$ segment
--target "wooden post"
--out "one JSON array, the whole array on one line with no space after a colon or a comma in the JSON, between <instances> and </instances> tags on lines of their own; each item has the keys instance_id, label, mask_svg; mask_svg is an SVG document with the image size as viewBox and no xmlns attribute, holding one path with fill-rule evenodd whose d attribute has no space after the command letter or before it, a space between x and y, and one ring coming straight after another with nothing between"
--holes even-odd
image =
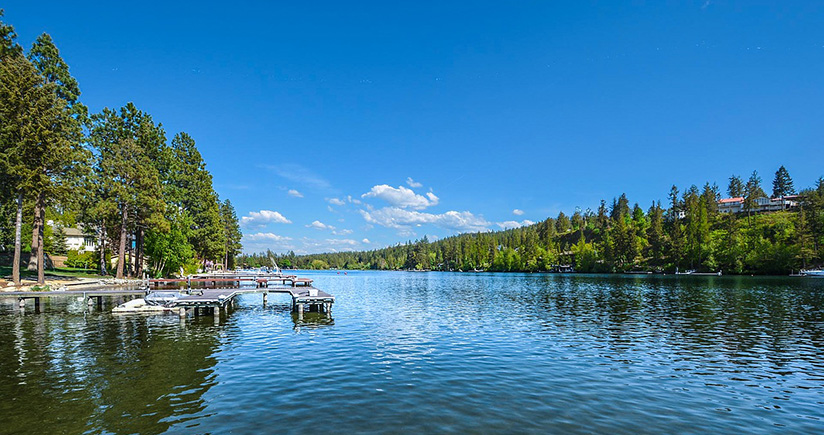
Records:
<instances>
[{"instance_id":1,"label":"wooden post","mask_svg":"<svg viewBox=\"0 0 824 435\"><path fill-rule=\"evenodd\" d=\"M44 308L43 303L43 299L45 298L37 297L33 300L35 300L35 312L38 313L42 313Z\"/></svg>"},{"instance_id":2,"label":"wooden post","mask_svg":"<svg viewBox=\"0 0 824 435\"><path fill-rule=\"evenodd\" d=\"M299 320L303 320L304 312L304 304L300 303L298 304L297 305L298 309L297 307L298 316Z\"/></svg>"},{"instance_id":3,"label":"wooden post","mask_svg":"<svg viewBox=\"0 0 824 435\"><path fill-rule=\"evenodd\" d=\"M263 295L263 306L265 307L267 303L268 296L268 292L264 292Z\"/></svg>"},{"instance_id":4,"label":"wooden post","mask_svg":"<svg viewBox=\"0 0 824 435\"><path fill-rule=\"evenodd\" d=\"M103 296L98 296L97 299L97 308L101 310L102 310L103 304Z\"/></svg>"}]
</instances>

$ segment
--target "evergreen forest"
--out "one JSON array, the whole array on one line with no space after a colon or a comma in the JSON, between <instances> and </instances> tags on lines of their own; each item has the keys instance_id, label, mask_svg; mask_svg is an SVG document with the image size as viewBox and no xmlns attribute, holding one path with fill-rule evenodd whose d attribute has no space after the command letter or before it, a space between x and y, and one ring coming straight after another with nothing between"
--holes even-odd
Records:
<instances>
[{"instance_id":1,"label":"evergreen forest","mask_svg":"<svg viewBox=\"0 0 824 435\"><path fill-rule=\"evenodd\" d=\"M18 43L15 29L2 21L3 13L0 9L0 258L6 266L21 265L37 271L38 282L42 284L48 256L66 254L71 262L120 278L131 276L159 276L193 271L213 263L233 267L235 257L241 250L241 234L234 208L228 199L221 201L213 188L211 176L193 138L185 132L177 132L170 141L162 125L132 103L91 114L81 100L80 87L49 34L41 34L27 51ZM78 228L96 243L95 252L67 251L64 228ZM20 283L20 267L11 267L14 283Z\"/></svg>"},{"instance_id":2,"label":"evergreen forest","mask_svg":"<svg viewBox=\"0 0 824 435\"><path fill-rule=\"evenodd\" d=\"M610 273L637 272L669 272L691 270L729 274L766 274L783 275L824 264L824 177L813 186L797 193L788 171L782 166L776 171L770 197L781 198L791 196L796 205L786 210L767 212L758 211L757 200L769 197L756 171L746 181L738 176L730 177L726 193L730 198L743 198L743 209L737 213L723 213L719 211L720 190L716 184L705 183L702 188L693 185L683 191L672 185L667 204L653 202L645 209L622 194L609 204L602 200L596 210L576 208L571 215L563 213L533 225L501 231L462 234L435 241L425 238L386 248L363 252L344 252L297 256L293 253L278 255L271 252L239 256L238 264L252 266L270 266L273 260L280 266L313 269L337 268L345 269L533 272L566 270L571 267L578 272Z\"/></svg>"}]
</instances>

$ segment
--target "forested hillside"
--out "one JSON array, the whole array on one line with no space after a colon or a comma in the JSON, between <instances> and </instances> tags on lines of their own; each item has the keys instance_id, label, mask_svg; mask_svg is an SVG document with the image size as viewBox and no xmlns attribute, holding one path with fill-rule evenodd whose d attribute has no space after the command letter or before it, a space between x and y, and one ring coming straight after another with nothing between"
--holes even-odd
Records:
<instances>
[{"instance_id":1,"label":"forested hillside","mask_svg":"<svg viewBox=\"0 0 824 435\"><path fill-rule=\"evenodd\" d=\"M346 252L299 256L293 254L279 255L268 253L239 257L239 264L270 265L270 256L282 267L398 270L403 269L518 271L550 271L561 265L570 265L580 272L673 271L677 268L740 274L786 274L791 271L824 263L824 179L819 179L815 186L800 193L797 206L790 210L767 213L753 212L719 213L717 201L722 197L717 186L706 183L702 189L692 185L682 193L673 185L667 204L653 203L645 210L637 203L632 206L624 194L608 205L603 200L595 211L577 209L569 216L563 213L533 225L504 231L457 235L432 242L425 237L417 241L368 252ZM727 193L731 197L742 197L747 210L754 209L756 200L766 196L756 172L745 182L737 176L731 176ZM795 190L786 169L782 167L776 172L772 197L781 197L794 194Z\"/></svg>"}]
</instances>

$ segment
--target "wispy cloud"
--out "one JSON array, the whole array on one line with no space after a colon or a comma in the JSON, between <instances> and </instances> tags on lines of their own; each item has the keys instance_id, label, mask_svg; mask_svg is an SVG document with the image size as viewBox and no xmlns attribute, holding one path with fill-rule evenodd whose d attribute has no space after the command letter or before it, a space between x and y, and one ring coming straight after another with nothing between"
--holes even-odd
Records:
<instances>
[{"instance_id":1,"label":"wispy cloud","mask_svg":"<svg viewBox=\"0 0 824 435\"><path fill-rule=\"evenodd\" d=\"M394 188L388 185L384 184L374 186L370 191L362 195L363 198L367 198L372 197L381 199L396 207L405 208L410 208L419 210L439 204L439 199L433 192L427 192L425 196L414 193L411 189L401 186Z\"/></svg>"},{"instance_id":2,"label":"wispy cloud","mask_svg":"<svg viewBox=\"0 0 824 435\"><path fill-rule=\"evenodd\" d=\"M514 209L512 212L514 215L519 216L523 215L524 213L524 211L519 209Z\"/></svg>"},{"instance_id":3,"label":"wispy cloud","mask_svg":"<svg viewBox=\"0 0 824 435\"><path fill-rule=\"evenodd\" d=\"M296 249L292 238L275 234L270 232L258 232L260 233L246 234L242 237L243 250L247 253L267 251L267 249L271 249L276 252L284 252Z\"/></svg>"},{"instance_id":4,"label":"wispy cloud","mask_svg":"<svg viewBox=\"0 0 824 435\"><path fill-rule=\"evenodd\" d=\"M408 177L406 181L407 185L408 185L413 188L419 188L423 186L423 184L419 182L417 182L410 177Z\"/></svg>"},{"instance_id":5,"label":"wispy cloud","mask_svg":"<svg viewBox=\"0 0 824 435\"><path fill-rule=\"evenodd\" d=\"M330 191L334 190L328 180L327 180L313 171L301 165L292 163L284 163L276 165L261 165L261 167L271 170L279 176L296 184L313 190L322 191Z\"/></svg>"},{"instance_id":6,"label":"wispy cloud","mask_svg":"<svg viewBox=\"0 0 824 435\"><path fill-rule=\"evenodd\" d=\"M290 196L298 198L302 198L305 196L297 190L293 189L289 189L287 193Z\"/></svg>"},{"instance_id":7,"label":"wispy cloud","mask_svg":"<svg viewBox=\"0 0 824 435\"><path fill-rule=\"evenodd\" d=\"M346 205L344 204L346 203L342 200L338 198L326 198L326 201L333 205L340 206Z\"/></svg>"},{"instance_id":8,"label":"wispy cloud","mask_svg":"<svg viewBox=\"0 0 824 435\"><path fill-rule=\"evenodd\" d=\"M315 220L310 224L304 225L308 228L313 228L319 230L335 230L335 227L330 225L325 224L317 220Z\"/></svg>"},{"instance_id":9,"label":"wispy cloud","mask_svg":"<svg viewBox=\"0 0 824 435\"><path fill-rule=\"evenodd\" d=\"M241 225L247 228L260 228L272 223L292 224L292 222L285 217L280 212L269 210L260 210L259 212L252 211L248 215L241 218Z\"/></svg>"}]
</instances>

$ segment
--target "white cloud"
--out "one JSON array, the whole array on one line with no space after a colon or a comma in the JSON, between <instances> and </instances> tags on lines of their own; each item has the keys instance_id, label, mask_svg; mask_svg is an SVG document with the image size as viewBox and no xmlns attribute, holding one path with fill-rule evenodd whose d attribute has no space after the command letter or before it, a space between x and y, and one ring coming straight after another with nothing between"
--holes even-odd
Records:
<instances>
[{"instance_id":1,"label":"white cloud","mask_svg":"<svg viewBox=\"0 0 824 435\"><path fill-rule=\"evenodd\" d=\"M520 216L524 214L524 211L519 209L515 209L511 212L515 215Z\"/></svg>"},{"instance_id":2,"label":"white cloud","mask_svg":"<svg viewBox=\"0 0 824 435\"><path fill-rule=\"evenodd\" d=\"M309 224L305 226L308 228L312 228L320 230L335 230L335 227L330 225L325 224L317 220L316 220Z\"/></svg>"},{"instance_id":3,"label":"white cloud","mask_svg":"<svg viewBox=\"0 0 824 435\"><path fill-rule=\"evenodd\" d=\"M360 204L363 203L359 200L354 198L350 195L347 195L347 200L351 203L356 204Z\"/></svg>"},{"instance_id":4,"label":"white cloud","mask_svg":"<svg viewBox=\"0 0 824 435\"><path fill-rule=\"evenodd\" d=\"M244 235L243 239L254 242L259 241L285 241L292 240L290 237L277 235L273 233L269 232L270 233L265 233L259 232L259 233Z\"/></svg>"},{"instance_id":5,"label":"white cloud","mask_svg":"<svg viewBox=\"0 0 824 435\"><path fill-rule=\"evenodd\" d=\"M305 238L301 239L302 246L295 249L296 254L302 254L328 252L355 251L359 245L358 241L350 239L327 239L321 240Z\"/></svg>"},{"instance_id":6,"label":"white cloud","mask_svg":"<svg viewBox=\"0 0 824 435\"><path fill-rule=\"evenodd\" d=\"M370 244L371 243L369 239L365 238L363 240L362 238L362 243L366 244Z\"/></svg>"},{"instance_id":7,"label":"white cloud","mask_svg":"<svg viewBox=\"0 0 824 435\"><path fill-rule=\"evenodd\" d=\"M330 204L334 205L341 206L345 205L345 202L343 200L336 198L326 198L326 199Z\"/></svg>"},{"instance_id":8,"label":"white cloud","mask_svg":"<svg viewBox=\"0 0 824 435\"><path fill-rule=\"evenodd\" d=\"M507 221L496 223L500 228L505 229L509 229L520 228L518 227L533 225L535 222L528 220L524 220L520 222L516 221Z\"/></svg>"},{"instance_id":9,"label":"white cloud","mask_svg":"<svg viewBox=\"0 0 824 435\"><path fill-rule=\"evenodd\" d=\"M353 233L353 230L349 229L340 229L342 230L338 230L332 231L332 234L337 235L348 235Z\"/></svg>"},{"instance_id":10,"label":"white cloud","mask_svg":"<svg viewBox=\"0 0 824 435\"><path fill-rule=\"evenodd\" d=\"M410 208L418 210L424 209L438 204L439 198L431 192L427 192L426 196L416 194L411 189L401 186L394 188L388 185L384 184L374 186L370 191L362 195L362 197L373 197L382 199L395 207L406 208Z\"/></svg>"},{"instance_id":11,"label":"white cloud","mask_svg":"<svg viewBox=\"0 0 824 435\"><path fill-rule=\"evenodd\" d=\"M423 186L423 184L419 182L414 181L411 177L408 177L406 181L406 182L410 187L415 188L419 188Z\"/></svg>"},{"instance_id":12,"label":"white cloud","mask_svg":"<svg viewBox=\"0 0 824 435\"><path fill-rule=\"evenodd\" d=\"M416 226L424 224L430 224L447 229L465 232L488 231L491 224L480 216L476 216L468 211L450 211L440 214L436 214L407 210L395 207L386 207L381 209L370 211L360 210L361 214L367 222L390 228L407 230L412 226Z\"/></svg>"},{"instance_id":13,"label":"white cloud","mask_svg":"<svg viewBox=\"0 0 824 435\"><path fill-rule=\"evenodd\" d=\"M302 198L305 196L298 191L294 189L291 189L287 192L289 196L290 196L298 198Z\"/></svg>"},{"instance_id":14,"label":"white cloud","mask_svg":"<svg viewBox=\"0 0 824 435\"><path fill-rule=\"evenodd\" d=\"M243 247L244 252L248 253L259 252L271 249L277 252L286 252L295 249L295 247L292 243L292 238L271 233L267 233L259 232L260 233L249 234L245 234L242 239Z\"/></svg>"},{"instance_id":15,"label":"white cloud","mask_svg":"<svg viewBox=\"0 0 824 435\"><path fill-rule=\"evenodd\" d=\"M289 224L293 223L277 211L265 210L261 210L258 212L251 211L249 215L241 217L241 225L248 228L260 228L272 223L278 223Z\"/></svg>"}]
</instances>

